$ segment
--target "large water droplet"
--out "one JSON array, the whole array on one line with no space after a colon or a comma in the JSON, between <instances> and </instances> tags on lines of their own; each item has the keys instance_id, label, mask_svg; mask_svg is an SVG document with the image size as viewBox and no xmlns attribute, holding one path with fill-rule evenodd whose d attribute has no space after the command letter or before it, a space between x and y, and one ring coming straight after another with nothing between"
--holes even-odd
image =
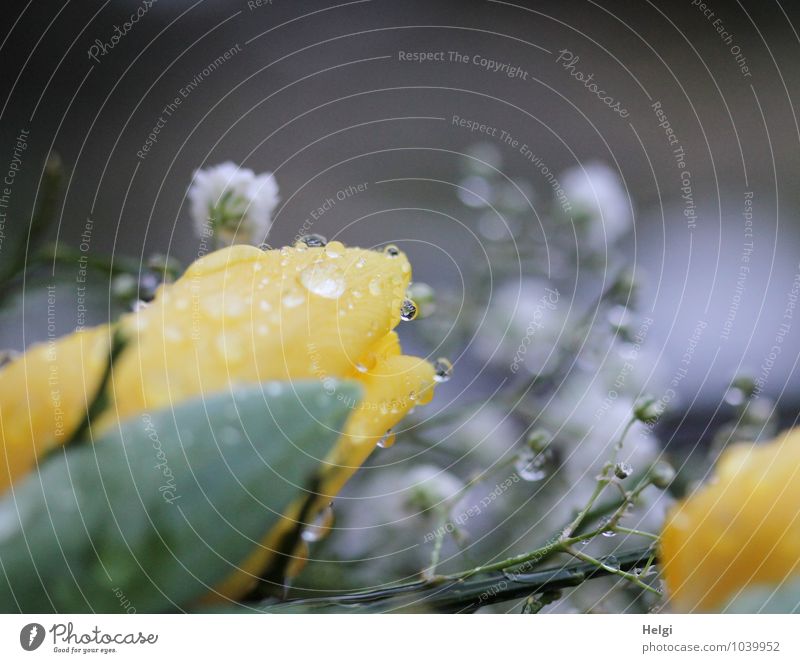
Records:
<instances>
[{"instance_id":1,"label":"large water droplet","mask_svg":"<svg viewBox=\"0 0 800 663\"><path fill-rule=\"evenodd\" d=\"M308 247L316 248L321 247L325 247L327 244L327 239L323 236L319 234L307 234L299 238L298 243L301 243Z\"/></svg>"},{"instance_id":2,"label":"large water droplet","mask_svg":"<svg viewBox=\"0 0 800 663\"><path fill-rule=\"evenodd\" d=\"M614 571L619 571L621 567L619 560L613 555L610 555L604 559L603 562L606 567Z\"/></svg>"},{"instance_id":3,"label":"large water droplet","mask_svg":"<svg viewBox=\"0 0 800 663\"><path fill-rule=\"evenodd\" d=\"M389 244L384 249L384 254L389 257L394 258L400 256L400 251L398 247L392 244Z\"/></svg>"},{"instance_id":4,"label":"large water droplet","mask_svg":"<svg viewBox=\"0 0 800 663\"><path fill-rule=\"evenodd\" d=\"M438 358L434 363L434 379L436 382L443 383L451 379L453 372L453 365L447 358Z\"/></svg>"},{"instance_id":5,"label":"large water droplet","mask_svg":"<svg viewBox=\"0 0 800 663\"><path fill-rule=\"evenodd\" d=\"M333 524L334 516L332 505L330 504L323 508L312 523L303 529L301 536L303 540L309 543L319 541L329 534Z\"/></svg>"},{"instance_id":6,"label":"large water droplet","mask_svg":"<svg viewBox=\"0 0 800 663\"><path fill-rule=\"evenodd\" d=\"M547 473L545 468L546 462L545 454L536 454L529 450L525 450L517 458L515 462L515 469L520 478L526 481L539 481L546 477Z\"/></svg>"},{"instance_id":7,"label":"large water droplet","mask_svg":"<svg viewBox=\"0 0 800 663\"><path fill-rule=\"evenodd\" d=\"M413 320L417 317L418 311L417 305L410 299L405 299L401 305L400 311L401 319L405 321L409 321Z\"/></svg>"},{"instance_id":8,"label":"large water droplet","mask_svg":"<svg viewBox=\"0 0 800 663\"><path fill-rule=\"evenodd\" d=\"M300 273L299 277L300 283L312 293L318 296L329 299L337 299L344 293L346 286L345 276L341 269L333 263L316 263L307 267Z\"/></svg>"}]
</instances>

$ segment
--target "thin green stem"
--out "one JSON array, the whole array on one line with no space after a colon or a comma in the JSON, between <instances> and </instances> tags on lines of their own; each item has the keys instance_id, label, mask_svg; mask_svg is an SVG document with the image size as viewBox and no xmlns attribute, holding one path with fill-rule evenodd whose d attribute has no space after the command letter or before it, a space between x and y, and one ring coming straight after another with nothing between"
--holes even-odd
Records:
<instances>
[{"instance_id":1,"label":"thin green stem","mask_svg":"<svg viewBox=\"0 0 800 663\"><path fill-rule=\"evenodd\" d=\"M659 536L650 532L625 527L617 525L612 528L616 532L640 536L648 538L658 542Z\"/></svg>"},{"instance_id":2,"label":"thin green stem","mask_svg":"<svg viewBox=\"0 0 800 663\"><path fill-rule=\"evenodd\" d=\"M604 466L601 476L598 480L594 490L587 503L572 522L567 527L564 531L564 537L569 538L574 534L593 507L597 500L611 480L610 473L614 468L618 454L622 447L625 438L636 420L635 418L631 417L626 424L622 431L618 440L614 445L611 458ZM627 500L622 502L627 505Z\"/></svg>"},{"instance_id":3,"label":"thin green stem","mask_svg":"<svg viewBox=\"0 0 800 663\"><path fill-rule=\"evenodd\" d=\"M609 566L608 564L589 555L570 547L567 552L568 552L578 559L593 564L609 573L623 578L631 582L640 588L653 593L660 597L662 596L661 592L645 583L636 575L622 570L613 566Z\"/></svg>"},{"instance_id":4,"label":"thin green stem","mask_svg":"<svg viewBox=\"0 0 800 663\"><path fill-rule=\"evenodd\" d=\"M428 568L423 571L423 577L429 579L435 576L436 569L439 563L444 540L444 535L446 531L446 525L448 520L445 516L441 521L441 525L437 530L435 535L434 544Z\"/></svg>"}]
</instances>

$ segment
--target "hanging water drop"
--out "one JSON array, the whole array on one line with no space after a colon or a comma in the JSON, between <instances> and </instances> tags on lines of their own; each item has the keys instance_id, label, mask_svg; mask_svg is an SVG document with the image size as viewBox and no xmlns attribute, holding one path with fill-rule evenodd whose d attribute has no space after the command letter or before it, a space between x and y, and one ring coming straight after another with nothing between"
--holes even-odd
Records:
<instances>
[{"instance_id":1,"label":"hanging water drop","mask_svg":"<svg viewBox=\"0 0 800 663\"><path fill-rule=\"evenodd\" d=\"M381 448L388 448L392 446L395 442L396 438L396 433L395 435L390 428L378 442L377 445Z\"/></svg>"},{"instance_id":2,"label":"hanging water drop","mask_svg":"<svg viewBox=\"0 0 800 663\"><path fill-rule=\"evenodd\" d=\"M617 532L612 529L606 529L602 532L602 536L608 538L612 538L616 536ZM611 518L604 518L600 523L601 528L605 528L609 526L611 522Z\"/></svg>"},{"instance_id":3,"label":"hanging water drop","mask_svg":"<svg viewBox=\"0 0 800 663\"><path fill-rule=\"evenodd\" d=\"M453 372L453 365L447 358L438 358L434 363L434 381L441 383L447 382L451 379Z\"/></svg>"},{"instance_id":4,"label":"hanging water drop","mask_svg":"<svg viewBox=\"0 0 800 663\"><path fill-rule=\"evenodd\" d=\"M301 536L303 540L309 543L318 541L326 537L332 528L334 517L332 503L322 509L312 523L303 529Z\"/></svg>"},{"instance_id":5,"label":"hanging water drop","mask_svg":"<svg viewBox=\"0 0 800 663\"><path fill-rule=\"evenodd\" d=\"M605 567L609 568L613 571L619 571L621 567L619 560L613 555L610 555L603 560L602 560Z\"/></svg>"},{"instance_id":6,"label":"hanging water drop","mask_svg":"<svg viewBox=\"0 0 800 663\"><path fill-rule=\"evenodd\" d=\"M405 299L401 305L400 311L401 319L404 321L411 321L416 318L418 313L418 309L414 301L409 299Z\"/></svg>"},{"instance_id":7,"label":"hanging water drop","mask_svg":"<svg viewBox=\"0 0 800 663\"><path fill-rule=\"evenodd\" d=\"M515 462L515 469L520 478L530 482L542 480L547 474L545 467L547 461L545 454L536 454L529 450L524 450L517 458Z\"/></svg>"},{"instance_id":8,"label":"hanging water drop","mask_svg":"<svg viewBox=\"0 0 800 663\"><path fill-rule=\"evenodd\" d=\"M629 463L625 462L620 462L615 465L614 469L614 473L617 478L621 480L628 478L633 472L633 467Z\"/></svg>"}]
</instances>

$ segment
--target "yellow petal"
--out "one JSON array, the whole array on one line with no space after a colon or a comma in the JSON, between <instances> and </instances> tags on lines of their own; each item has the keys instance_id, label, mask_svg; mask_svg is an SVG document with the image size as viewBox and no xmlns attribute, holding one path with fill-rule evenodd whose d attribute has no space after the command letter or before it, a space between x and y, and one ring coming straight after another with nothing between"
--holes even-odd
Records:
<instances>
[{"instance_id":1,"label":"yellow petal","mask_svg":"<svg viewBox=\"0 0 800 663\"><path fill-rule=\"evenodd\" d=\"M773 442L762 444L736 444L726 451L720 459L714 480L674 507L662 532L661 553L664 575L674 607L680 611L718 611L742 589L755 584L777 585L800 573L800 429L791 429Z\"/></svg>"},{"instance_id":2,"label":"yellow petal","mask_svg":"<svg viewBox=\"0 0 800 663\"><path fill-rule=\"evenodd\" d=\"M186 399L230 388L234 384L260 383L270 380L349 378L360 381L365 389L362 402L355 403L341 438L330 456L320 494L309 518L331 498L362 463L388 429L396 425L412 406L430 401L433 389L433 366L421 359L401 355L399 340L392 330L400 322L400 309L412 272L406 256L351 248L334 241L326 247L295 247L265 252L250 246L233 246L197 260L176 283L161 288L150 306L120 319L119 326L127 344L115 363L109 385L110 405L94 424L95 434L142 411L174 406ZM62 433L56 436L51 409L47 403L47 364L32 350L0 379L0 416L12 480L31 468L38 452L63 442L81 422L106 366L111 335L108 326L57 341L61 373L73 379L80 377L87 388L72 392ZM243 565L243 569L219 587L220 595L238 597L252 584L253 576L267 566L282 535L294 528L301 506L297 504ZM24 409L17 393L22 385L29 385Z\"/></svg>"},{"instance_id":3,"label":"yellow petal","mask_svg":"<svg viewBox=\"0 0 800 663\"><path fill-rule=\"evenodd\" d=\"M72 433L85 419L88 405L96 395L108 362L111 334L108 327L100 327L76 333L57 341L38 344L0 371L0 440L4 452L0 464L0 495L10 486L13 480L31 471L38 458L67 441Z\"/></svg>"}]
</instances>

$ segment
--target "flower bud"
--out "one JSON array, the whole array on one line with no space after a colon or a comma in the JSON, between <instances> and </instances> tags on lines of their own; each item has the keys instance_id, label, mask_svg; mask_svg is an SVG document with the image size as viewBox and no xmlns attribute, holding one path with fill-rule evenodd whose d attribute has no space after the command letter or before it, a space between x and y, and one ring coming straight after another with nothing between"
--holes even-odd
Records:
<instances>
[{"instance_id":1,"label":"flower bud","mask_svg":"<svg viewBox=\"0 0 800 663\"><path fill-rule=\"evenodd\" d=\"M650 469L649 476L651 484L662 490L667 489L675 478L676 473L672 465L665 461L659 461Z\"/></svg>"},{"instance_id":2,"label":"flower bud","mask_svg":"<svg viewBox=\"0 0 800 663\"><path fill-rule=\"evenodd\" d=\"M644 423L651 424L656 422L663 413L664 409L660 402L652 396L646 396L637 401L634 407L633 414L636 419Z\"/></svg>"},{"instance_id":3,"label":"flower bud","mask_svg":"<svg viewBox=\"0 0 800 663\"><path fill-rule=\"evenodd\" d=\"M531 431L528 435L526 441L527 446L535 453L540 453L546 450L552 441L552 435L550 432L540 428L538 428Z\"/></svg>"},{"instance_id":4,"label":"flower bud","mask_svg":"<svg viewBox=\"0 0 800 663\"><path fill-rule=\"evenodd\" d=\"M414 302L418 310L418 317L423 318L427 317L436 311L436 297L435 292L432 287L425 283L419 282L411 284L407 292L407 297Z\"/></svg>"}]
</instances>

